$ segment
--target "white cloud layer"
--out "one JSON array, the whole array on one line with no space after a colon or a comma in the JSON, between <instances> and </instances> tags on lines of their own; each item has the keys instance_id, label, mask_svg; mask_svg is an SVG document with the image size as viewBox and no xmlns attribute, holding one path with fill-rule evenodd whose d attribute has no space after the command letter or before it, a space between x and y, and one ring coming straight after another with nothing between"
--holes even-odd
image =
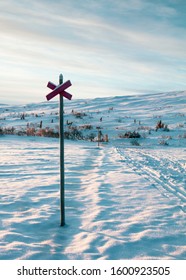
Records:
<instances>
[{"instance_id":1,"label":"white cloud layer","mask_svg":"<svg viewBox=\"0 0 186 280\"><path fill-rule=\"evenodd\" d=\"M104 0L98 1L61 1L46 1L42 0L24 1L7 0L0 3L1 14L0 19L0 57L1 61L0 68L1 72L0 87L0 102L26 102L43 101L47 92L46 83L50 80L56 83L60 72L64 73L64 79L70 79L75 87L71 87L75 98L130 94L134 91L155 92L165 90L181 90L186 88L185 76L186 72L186 44L185 21L183 15L184 2L180 1L176 3L172 0L160 1L135 0L119 1Z\"/></svg>"}]
</instances>

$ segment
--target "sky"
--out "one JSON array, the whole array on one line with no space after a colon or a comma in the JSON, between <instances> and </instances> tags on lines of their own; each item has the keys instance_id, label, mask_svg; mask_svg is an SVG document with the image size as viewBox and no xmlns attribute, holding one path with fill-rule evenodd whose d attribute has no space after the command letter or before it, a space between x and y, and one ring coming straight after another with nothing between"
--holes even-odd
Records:
<instances>
[{"instance_id":1,"label":"sky","mask_svg":"<svg viewBox=\"0 0 186 280\"><path fill-rule=\"evenodd\" d=\"M74 0L0 0L0 103L32 103L46 101L46 96L51 90L46 87L49 81L59 84L59 74L62 73L64 81L70 80L72 85L67 91L72 94L74 99L138 94L182 90L186 90L186 0Z\"/></svg>"}]
</instances>

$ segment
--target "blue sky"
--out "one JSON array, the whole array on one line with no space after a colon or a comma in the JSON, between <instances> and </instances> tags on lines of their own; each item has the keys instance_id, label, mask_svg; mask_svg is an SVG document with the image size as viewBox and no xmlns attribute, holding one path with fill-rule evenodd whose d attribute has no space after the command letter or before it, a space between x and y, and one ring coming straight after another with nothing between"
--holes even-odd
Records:
<instances>
[{"instance_id":1,"label":"blue sky","mask_svg":"<svg viewBox=\"0 0 186 280\"><path fill-rule=\"evenodd\" d=\"M66 0L8 0L0 2L0 90L0 103L24 103L45 101L45 95L51 91L45 86L49 80L57 84L60 72L64 77L64 81L70 79L73 85L68 89L74 98L88 98L145 93L180 90L186 90L186 0Z\"/></svg>"}]
</instances>

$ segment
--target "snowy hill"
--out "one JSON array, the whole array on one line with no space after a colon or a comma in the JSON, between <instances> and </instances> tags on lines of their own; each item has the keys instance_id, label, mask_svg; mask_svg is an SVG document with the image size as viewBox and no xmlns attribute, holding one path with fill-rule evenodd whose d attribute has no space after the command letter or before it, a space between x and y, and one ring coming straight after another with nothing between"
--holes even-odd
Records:
<instances>
[{"instance_id":1,"label":"snowy hill","mask_svg":"<svg viewBox=\"0 0 186 280\"><path fill-rule=\"evenodd\" d=\"M0 105L0 142L1 146L0 169L0 185L1 189L0 204L0 214L2 218L0 224L0 259L186 259L186 238L185 234L186 226L185 218L186 212L186 182L185 178L186 160L186 91L147 95L99 98L91 100L79 100L65 101L64 113L65 135L65 174L66 224L64 228L59 227L59 142L58 137L59 125L58 101L28 104L23 106ZM97 141L101 130L101 142L98 148ZM161 122L162 128L156 127ZM52 136L50 137L35 137L37 136Z\"/></svg>"},{"instance_id":2,"label":"snowy hill","mask_svg":"<svg viewBox=\"0 0 186 280\"><path fill-rule=\"evenodd\" d=\"M131 96L104 98L98 98L91 100L76 100L69 102L65 102L65 110L64 115L65 131L69 131L69 123L72 128L76 128L81 131L82 139L86 138L86 135L93 134L97 137L98 131L97 126L104 134L108 134L110 141L118 138L118 135L128 131L137 131L145 136L140 139L148 137L148 142L157 139L152 144L157 144L162 136L168 140L172 138L169 144L180 145L184 144L184 140L180 142L180 138L184 138L185 128L185 106L186 92L173 92L171 93L163 93L151 95ZM42 135L38 132L41 127L44 129L52 129L56 132L59 132L59 124L58 101L54 102L46 102L35 104L30 104L23 106L0 106L0 127L14 128L14 134L29 135L27 132L28 128L34 128L34 132L33 135ZM170 133L153 133L151 137L149 136L151 132L155 130L156 125L159 120L166 124L171 131ZM91 125L91 131L87 131L86 125ZM179 141L174 141L175 139Z\"/></svg>"}]
</instances>

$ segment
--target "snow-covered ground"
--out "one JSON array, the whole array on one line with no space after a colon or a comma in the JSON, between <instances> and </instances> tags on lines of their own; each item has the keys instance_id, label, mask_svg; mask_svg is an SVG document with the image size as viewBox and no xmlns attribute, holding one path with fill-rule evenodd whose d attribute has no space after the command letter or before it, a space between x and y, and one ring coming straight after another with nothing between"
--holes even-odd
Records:
<instances>
[{"instance_id":1,"label":"snow-covered ground","mask_svg":"<svg viewBox=\"0 0 186 280\"><path fill-rule=\"evenodd\" d=\"M0 135L1 154L0 159L0 259L178 259L186 259L186 181L185 177L186 163L186 92L174 92L148 95L106 98L97 98L93 100L76 100L69 102L65 102L65 130L69 130L69 123L79 129L85 137L93 133L95 137L93 141L83 140L65 140L65 193L66 223L65 227L60 227L59 194L59 140L55 138L11 135ZM30 104L23 106L0 105L0 127L4 129L14 127L13 134L25 131L31 127L38 131L42 120L42 129L51 128L58 132L58 102L45 102L38 104ZM98 148L96 140L98 129L109 136L109 143L102 143ZM128 131L135 131L141 134L141 138L131 139L121 137ZM159 120L168 125L169 131L155 130L156 125ZM84 125L92 125L91 129L83 129ZM81 116L77 116L74 112L80 112ZM21 118L24 113L24 119Z\"/></svg>"}]
</instances>

